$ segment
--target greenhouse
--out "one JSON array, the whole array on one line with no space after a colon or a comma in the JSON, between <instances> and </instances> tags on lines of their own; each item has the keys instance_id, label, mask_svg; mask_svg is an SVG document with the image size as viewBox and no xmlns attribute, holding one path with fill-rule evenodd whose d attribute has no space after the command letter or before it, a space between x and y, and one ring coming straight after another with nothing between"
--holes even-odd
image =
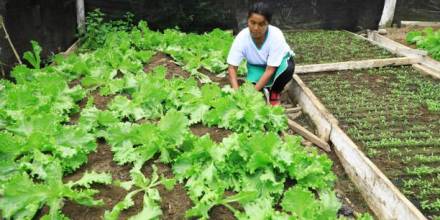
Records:
<instances>
[{"instance_id":1,"label":"greenhouse","mask_svg":"<svg viewBox=\"0 0 440 220\"><path fill-rule=\"evenodd\" d=\"M440 2L424 0L320 1L268 1L196 0L190 1L56 0L0 0L0 218L5 219L105 219L190 219L255 220L403 219L440 220Z\"/></svg>"}]
</instances>

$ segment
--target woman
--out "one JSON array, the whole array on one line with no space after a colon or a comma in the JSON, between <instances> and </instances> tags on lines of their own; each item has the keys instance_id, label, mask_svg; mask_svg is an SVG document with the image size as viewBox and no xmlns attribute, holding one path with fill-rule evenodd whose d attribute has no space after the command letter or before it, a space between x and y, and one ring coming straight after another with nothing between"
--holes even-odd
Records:
<instances>
[{"instance_id":1,"label":"woman","mask_svg":"<svg viewBox=\"0 0 440 220\"><path fill-rule=\"evenodd\" d=\"M294 54L287 43L281 30L274 26L270 25L272 14L266 4L261 2L253 5L248 13L248 27L242 30L236 37L229 52L227 62L229 65L228 72L231 85L234 89L238 89L237 74L237 69L243 59L246 59L248 72L247 76L247 80L254 83L256 90L260 91L264 89L269 91L269 100L271 105L275 106L280 104L280 94L284 87L292 78L295 66L293 58Z\"/></svg>"}]
</instances>

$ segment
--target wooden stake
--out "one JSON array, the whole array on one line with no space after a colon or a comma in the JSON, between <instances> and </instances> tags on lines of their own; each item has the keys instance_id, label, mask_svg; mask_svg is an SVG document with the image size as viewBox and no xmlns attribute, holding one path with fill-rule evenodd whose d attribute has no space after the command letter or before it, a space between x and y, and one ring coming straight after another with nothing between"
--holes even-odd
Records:
<instances>
[{"instance_id":1,"label":"wooden stake","mask_svg":"<svg viewBox=\"0 0 440 220\"><path fill-rule=\"evenodd\" d=\"M316 136L312 133L297 123L292 120L288 119L288 124L291 129L298 134L302 136L306 139L310 141L322 149L327 152L330 152L331 150L329 144L324 141Z\"/></svg>"},{"instance_id":2,"label":"wooden stake","mask_svg":"<svg viewBox=\"0 0 440 220\"><path fill-rule=\"evenodd\" d=\"M295 113L300 111L303 109L300 107L295 107L291 108L286 108L285 112L288 113Z\"/></svg>"},{"instance_id":3,"label":"wooden stake","mask_svg":"<svg viewBox=\"0 0 440 220\"><path fill-rule=\"evenodd\" d=\"M0 14L0 26L1 24L3 31L4 29L5 37L8 41L18 62L20 64L22 64L22 62L19 55L18 54L18 53L15 48L12 42L6 29L6 27L3 20L3 18Z\"/></svg>"},{"instance_id":4,"label":"wooden stake","mask_svg":"<svg viewBox=\"0 0 440 220\"><path fill-rule=\"evenodd\" d=\"M293 113L287 115L289 119L294 120L302 115L302 112L300 111L301 112Z\"/></svg>"},{"instance_id":5,"label":"wooden stake","mask_svg":"<svg viewBox=\"0 0 440 220\"><path fill-rule=\"evenodd\" d=\"M66 56L72 53L76 50L78 49L79 44L79 40L75 41L65 52L62 53Z\"/></svg>"}]
</instances>

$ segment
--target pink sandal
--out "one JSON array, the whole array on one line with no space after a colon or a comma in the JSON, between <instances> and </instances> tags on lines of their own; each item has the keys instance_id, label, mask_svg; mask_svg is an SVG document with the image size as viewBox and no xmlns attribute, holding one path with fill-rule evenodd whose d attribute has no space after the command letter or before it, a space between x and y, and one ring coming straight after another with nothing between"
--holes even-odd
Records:
<instances>
[{"instance_id":1,"label":"pink sandal","mask_svg":"<svg viewBox=\"0 0 440 220\"><path fill-rule=\"evenodd\" d=\"M270 104L273 106L279 106L281 103L281 93L273 91L270 91Z\"/></svg>"}]
</instances>

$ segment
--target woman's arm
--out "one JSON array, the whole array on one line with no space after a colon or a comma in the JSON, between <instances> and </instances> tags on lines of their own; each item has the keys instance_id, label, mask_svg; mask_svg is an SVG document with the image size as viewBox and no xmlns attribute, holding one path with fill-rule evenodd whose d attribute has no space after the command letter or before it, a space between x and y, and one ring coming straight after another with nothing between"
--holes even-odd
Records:
<instances>
[{"instance_id":1,"label":"woman's arm","mask_svg":"<svg viewBox=\"0 0 440 220\"><path fill-rule=\"evenodd\" d=\"M230 82L233 89L238 89L239 85L238 86L237 76L237 72L238 68L237 66L229 65L228 69L228 73Z\"/></svg>"},{"instance_id":2,"label":"woman's arm","mask_svg":"<svg viewBox=\"0 0 440 220\"><path fill-rule=\"evenodd\" d=\"M259 91L265 87L265 86L269 81L272 76L275 72L277 68L278 67L267 66L265 71L263 75L262 75L260 79L255 86L255 88L258 92Z\"/></svg>"}]
</instances>

